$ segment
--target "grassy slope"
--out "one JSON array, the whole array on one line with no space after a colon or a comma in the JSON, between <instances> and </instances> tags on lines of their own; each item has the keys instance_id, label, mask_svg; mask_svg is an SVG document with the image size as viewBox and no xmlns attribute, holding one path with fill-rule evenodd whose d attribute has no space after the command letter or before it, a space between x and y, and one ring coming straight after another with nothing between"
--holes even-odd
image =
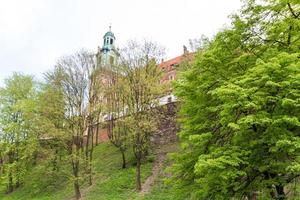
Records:
<instances>
[{"instance_id":1,"label":"grassy slope","mask_svg":"<svg viewBox=\"0 0 300 200\"><path fill-rule=\"evenodd\" d=\"M167 175L163 172L160 173L159 178L155 183L150 192L144 196L139 195L135 190L135 168L132 164L134 161L132 154L127 155L128 162L130 163L126 169L121 169L121 159L119 151L108 143L103 143L95 148L94 157L94 180L92 186L82 185L81 190L83 196L82 200L167 200L179 200L188 199L182 189L179 191L175 189L170 185L165 184L164 180ZM45 165L40 165L32 169L30 175L24 178L26 184L11 194L7 195L4 193L5 187L0 185L0 200L73 200L74 192L72 182L67 178L71 170L69 164L57 174L53 173ZM151 173L152 163L150 162L142 165L142 177L144 181ZM170 162L166 160L164 167L170 166ZM288 198L291 199L298 200L300 196L297 196ZM262 194L262 196L258 199L269 199ZM291 189L294 185L290 185ZM173 152L173 149L168 150ZM299 189L297 186L297 192Z\"/></svg>"},{"instance_id":2,"label":"grassy slope","mask_svg":"<svg viewBox=\"0 0 300 200\"><path fill-rule=\"evenodd\" d=\"M174 200L178 199L170 186L166 186L163 182L163 174L161 175L161 179L157 181L150 193L142 197L134 190L135 186L135 167L131 164L125 169L120 168L121 161L120 152L108 143L104 143L95 148L94 160L94 181L93 185L89 187L84 185L81 188L84 200L114 200L123 199L146 200L152 199L159 200L166 200L170 199ZM26 200L30 199L37 200L59 200L57 199L68 200L73 198L73 188L71 182L66 177L70 169L65 169L59 174L51 174L44 166L34 168L29 176L25 178L26 185L9 195L3 194L4 187L0 188L0 199L5 200ZM147 163L142 166L142 179L145 180L145 178L151 174L152 163ZM129 163L133 163L133 156L129 154L128 156Z\"/></svg>"}]
</instances>

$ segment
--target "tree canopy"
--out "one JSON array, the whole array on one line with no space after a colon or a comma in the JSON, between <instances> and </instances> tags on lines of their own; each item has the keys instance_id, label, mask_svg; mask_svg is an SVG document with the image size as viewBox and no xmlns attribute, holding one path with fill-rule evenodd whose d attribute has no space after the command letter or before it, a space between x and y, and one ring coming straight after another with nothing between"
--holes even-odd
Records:
<instances>
[{"instance_id":1,"label":"tree canopy","mask_svg":"<svg viewBox=\"0 0 300 200\"><path fill-rule=\"evenodd\" d=\"M300 18L300 6L298 1L272 0L258 1L252 0L244 2L243 8L240 13L232 16L232 26L220 32L210 41L208 46L199 52L193 65L188 71L182 73L181 77L175 85L176 93L182 103L181 114L182 130L180 134L182 145L182 151L175 156L176 163L173 168L177 182L180 186L189 185L188 188L193 188L192 198L199 199L229 199L233 197L242 198L247 197L251 199L258 195L268 199L283 199L287 197L287 193L293 194L289 185L299 177L300 140L299 135L300 70L299 66Z\"/></svg>"}]
</instances>

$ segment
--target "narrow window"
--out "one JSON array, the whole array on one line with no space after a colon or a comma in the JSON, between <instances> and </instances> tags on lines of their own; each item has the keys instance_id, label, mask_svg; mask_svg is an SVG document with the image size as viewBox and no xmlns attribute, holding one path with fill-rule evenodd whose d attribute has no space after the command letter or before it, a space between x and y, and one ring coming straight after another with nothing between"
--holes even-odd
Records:
<instances>
[{"instance_id":1,"label":"narrow window","mask_svg":"<svg viewBox=\"0 0 300 200\"><path fill-rule=\"evenodd\" d=\"M110 56L110 63L111 65L114 64L114 57L112 56Z\"/></svg>"},{"instance_id":2,"label":"narrow window","mask_svg":"<svg viewBox=\"0 0 300 200\"><path fill-rule=\"evenodd\" d=\"M113 39L111 37L110 42L111 46L113 43Z\"/></svg>"}]
</instances>

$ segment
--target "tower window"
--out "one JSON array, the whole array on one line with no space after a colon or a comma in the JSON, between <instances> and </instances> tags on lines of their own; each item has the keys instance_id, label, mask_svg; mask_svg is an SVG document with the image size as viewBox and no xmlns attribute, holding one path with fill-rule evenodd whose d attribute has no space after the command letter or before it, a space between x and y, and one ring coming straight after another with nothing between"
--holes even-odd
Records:
<instances>
[{"instance_id":1,"label":"tower window","mask_svg":"<svg viewBox=\"0 0 300 200\"><path fill-rule=\"evenodd\" d=\"M113 43L113 39L111 37L110 42L111 46Z\"/></svg>"},{"instance_id":2,"label":"tower window","mask_svg":"<svg viewBox=\"0 0 300 200\"><path fill-rule=\"evenodd\" d=\"M114 57L112 56L110 56L110 64L113 65L114 63Z\"/></svg>"},{"instance_id":3,"label":"tower window","mask_svg":"<svg viewBox=\"0 0 300 200\"><path fill-rule=\"evenodd\" d=\"M169 80L174 80L174 76L173 75L169 75Z\"/></svg>"}]
</instances>

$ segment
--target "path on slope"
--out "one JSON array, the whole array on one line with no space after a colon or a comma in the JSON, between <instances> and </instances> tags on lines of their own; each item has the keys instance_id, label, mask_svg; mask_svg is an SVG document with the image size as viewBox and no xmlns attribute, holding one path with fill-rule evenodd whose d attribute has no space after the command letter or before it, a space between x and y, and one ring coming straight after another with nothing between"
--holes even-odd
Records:
<instances>
[{"instance_id":1,"label":"path on slope","mask_svg":"<svg viewBox=\"0 0 300 200\"><path fill-rule=\"evenodd\" d=\"M154 153L155 154L155 158L154 163L152 169L152 173L146 180L142 185L142 188L140 192L140 195L145 195L143 194L149 193L157 178L163 171L164 169L164 163L166 159L167 155L167 153L173 152L177 147L177 144L173 143L175 144L171 144L163 145L157 148Z\"/></svg>"},{"instance_id":2,"label":"path on slope","mask_svg":"<svg viewBox=\"0 0 300 200\"><path fill-rule=\"evenodd\" d=\"M146 180L142 185L142 190L140 192L141 195L143 195L149 192L151 188L154 184L155 180L162 170L163 165L166 155L165 153L158 153L156 156L153 166L152 171L152 173Z\"/></svg>"}]
</instances>

